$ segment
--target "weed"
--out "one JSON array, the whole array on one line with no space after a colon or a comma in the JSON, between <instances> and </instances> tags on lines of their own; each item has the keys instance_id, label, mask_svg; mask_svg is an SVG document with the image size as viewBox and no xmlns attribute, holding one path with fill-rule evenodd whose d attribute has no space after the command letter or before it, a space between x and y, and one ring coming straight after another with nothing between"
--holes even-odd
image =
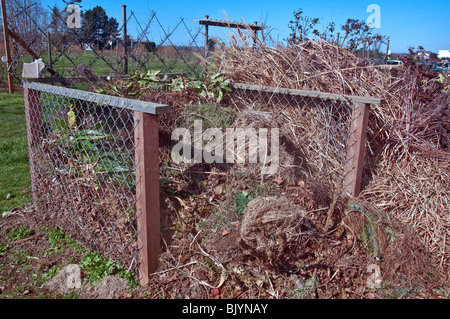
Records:
<instances>
[{"instance_id":1,"label":"weed","mask_svg":"<svg viewBox=\"0 0 450 319\"><path fill-rule=\"evenodd\" d=\"M74 249L79 254L84 252L85 248L80 245L76 240L70 238L66 235L64 231L60 230L61 229L54 228L49 231L46 235L47 238L52 248L56 251L54 252L59 252L65 248L70 247Z\"/></svg>"},{"instance_id":2,"label":"weed","mask_svg":"<svg viewBox=\"0 0 450 319\"><path fill-rule=\"evenodd\" d=\"M182 127L187 127L193 124L196 119L202 120L202 129L215 128L227 128L231 126L234 121L236 117L236 112L233 108L225 107L215 103L206 103L199 105L188 105L184 110L182 116L180 116L180 121L177 122L177 126Z\"/></svg>"},{"instance_id":3,"label":"weed","mask_svg":"<svg viewBox=\"0 0 450 319\"><path fill-rule=\"evenodd\" d=\"M266 196L270 195L270 186L265 184L256 184L249 192L243 191L241 191L235 194L235 196L236 214L240 215L243 214L246 207L249 203L252 200L262 196Z\"/></svg>"},{"instance_id":4,"label":"weed","mask_svg":"<svg viewBox=\"0 0 450 319\"><path fill-rule=\"evenodd\" d=\"M0 257L3 256L5 256L7 251L11 246L7 244L4 244L0 245Z\"/></svg>"},{"instance_id":5,"label":"weed","mask_svg":"<svg viewBox=\"0 0 450 319\"><path fill-rule=\"evenodd\" d=\"M97 90L99 93L138 99L146 92L151 91L166 91L178 94L188 94L192 93L205 100L220 103L226 94L231 92L231 88L229 87L230 81L220 73L213 74L209 76L199 75L192 77L177 77L169 81L167 75L160 75L160 70L150 70L144 73L137 71L129 78L112 83L108 83L103 87Z\"/></svg>"},{"instance_id":6,"label":"weed","mask_svg":"<svg viewBox=\"0 0 450 319\"><path fill-rule=\"evenodd\" d=\"M46 281L50 280L51 279L56 276L56 274L64 267L60 266L59 267L53 266L46 273L42 274L41 279L41 280Z\"/></svg>"},{"instance_id":7,"label":"weed","mask_svg":"<svg viewBox=\"0 0 450 319\"><path fill-rule=\"evenodd\" d=\"M369 254L373 257L377 257L378 253L378 249L380 238L380 234L379 233L377 220L374 214L364 207L353 203L349 205L350 209L360 211L366 218L362 231L360 235L361 242ZM388 228L384 231L391 236L391 239L393 234L392 229Z\"/></svg>"},{"instance_id":8,"label":"weed","mask_svg":"<svg viewBox=\"0 0 450 319\"><path fill-rule=\"evenodd\" d=\"M104 256L97 252L89 252L83 257L81 261L80 266L86 273L86 279L89 280L94 284L109 275L115 275L126 280L129 286L136 286L137 284L134 273L128 271L124 269L119 265L110 259L106 259Z\"/></svg>"},{"instance_id":9,"label":"weed","mask_svg":"<svg viewBox=\"0 0 450 319\"><path fill-rule=\"evenodd\" d=\"M128 158L126 154L122 154L117 151L106 151L103 146L106 140L115 137L100 130L85 129L85 130L76 130L71 129L68 134L64 136L56 142L58 147L63 147L68 156L76 160L81 168L89 167L93 167L98 174L104 174L108 180L122 186L126 183L130 188L134 183L134 177L129 163L127 163ZM69 115L69 124L72 122ZM66 132L66 130L61 130L61 132Z\"/></svg>"},{"instance_id":10,"label":"weed","mask_svg":"<svg viewBox=\"0 0 450 319\"><path fill-rule=\"evenodd\" d=\"M77 291L74 290L64 296L63 299L79 299L80 297L80 293Z\"/></svg>"},{"instance_id":11,"label":"weed","mask_svg":"<svg viewBox=\"0 0 450 319\"><path fill-rule=\"evenodd\" d=\"M12 229L6 234L6 238L10 241L12 242L20 239L28 237L34 234L34 232L32 229L25 227L19 227L21 228L16 228Z\"/></svg>"},{"instance_id":12,"label":"weed","mask_svg":"<svg viewBox=\"0 0 450 319\"><path fill-rule=\"evenodd\" d=\"M299 299L314 299L315 292L314 292L316 288L315 288L318 284L318 279L314 276L309 278L304 282L303 287L294 289L294 298Z\"/></svg>"},{"instance_id":13,"label":"weed","mask_svg":"<svg viewBox=\"0 0 450 319\"><path fill-rule=\"evenodd\" d=\"M245 208L248 204L253 198L245 191L241 191L237 193L236 192L235 198L236 210L236 214L241 215L244 213Z\"/></svg>"},{"instance_id":14,"label":"weed","mask_svg":"<svg viewBox=\"0 0 450 319\"><path fill-rule=\"evenodd\" d=\"M12 259L12 261L16 266L24 264L28 261L27 256L28 256L28 252L26 251L22 251L22 250L20 251L16 251L11 255Z\"/></svg>"},{"instance_id":15,"label":"weed","mask_svg":"<svg viewBox=\"0 0 450 319\"><path fill-rule=\"evenodd\" d=\"M194 78L185 79L185 78L174 78L168 87L172 92L181 93L188 89L193 89L196 93L202 97L207 100L217 102L215 103L220 103L224 97L225 94L232 92L229 86L230 82L229 79L225 78L221 73L217 73L207 77L200 75Z\"/></svg>"},{"instance_id":16,"label":"weed","mask_svg":"<svg viewBox=\"0 0 450 319\"><path fill-rule=\"evenodd\" d=\"M367 250L371 256L376 257L376 250L377 246L376 239L376 230L374 226L374 224L369 221L365 221L367 222L364 225L363 231L361 234L361 240L363 244L363 245Z\"/></svg>"}]
</instances>

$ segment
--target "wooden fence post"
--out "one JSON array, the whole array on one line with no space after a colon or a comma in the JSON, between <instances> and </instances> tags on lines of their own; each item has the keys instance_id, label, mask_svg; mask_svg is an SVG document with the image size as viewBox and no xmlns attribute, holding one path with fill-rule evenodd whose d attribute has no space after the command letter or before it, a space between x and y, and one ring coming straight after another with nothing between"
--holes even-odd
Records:
<instances>
[{"instance_id":1,"label":"wooden fence post","mask_svg":"<svg viewBox=\"0 0 450 319\"><path fill-rule=\"evenodd\" d=\"M149 280L149 275L157 269L158 265L158 259L160 252L160 222L159 189L159 156L158 119L157 115L153 115L135 111L136 124L135 131L135 154L136 176L137 223L138 238L140 247L140 283L144 286L148 284Z\"/></svg>"},{"instance_id":2,"label":"wooden fence post","mask_svg":"<svg viewBox=\"0 0 450 319\"><path fill-rule=\"evenodd\" d=\"M207 59L209 50L208 52L209 44L208 46L209 38L209 25L207 24L205 24L205 59L206 57ZM205 15L205 19L208 20L209 18L209 16L207 15Z\"/></svg>"},{"instance_id":3,"label":"wooden fence post","mask_svg":"<svg viewBox=\"0 0 450 319\"><path fill-rule=\"evenodd\" d=\"M13 78L11 67L12 69L12 58L10 49L9 32L7 19L6 6L5 0L0 0L1 4L2 17L4 42L7 64L8 87L9 93L14 93L14 76Z\"/></svg>"},{"instance_id":4,"label":"wooden fence post","mask_svg":"<svg viewBox=\"0 0 450 319\"><path fill-rule=\"evenodd\" d=\"M390 44L390 40L387 41L387 46L386 51L385 60L387 60L389 56L389 50Z\"/></svg>"},{"instance_id":5,"label":"wooden fence post","mask_svg":"<svg viewBox=\"0 0 450 319\"><path fill-rule=\"evenodd\" d=\"M123 70L124 74L128 74L128 45L127 26L127 20L126 5L122 5L123 28L123 37L124 57L124 68Z\"/></svg>"},{"instance_id":6,"label":"wooden fence post","mask_svg":"<svg viewBox=\"0 0 450 319\"><path fill-rule=\"evenodd\" d=\"M42 107L40 101L40 93L39 91L28 89L25 84L24 89L24 97L25 111L27 130L28 143L29 155L30 171L32 186L32 192L33 202L36 204L38 200L36 193L36 183L38 176L37 166L35 165L36 159L35 157L36 153L36 148L41 144L43 135L42 114Z\"/></svg>"},{"instance_id":7,"label":"wooden fence post","mask_svg":"<svg viewBox=\"0 0 450 319\"><path fill-rule=\"evenodd\" d=\"M350 129L350 135L348 139L347 161L345 166L344 189L344 193L356 198L360 194L365 151L367 138L367 127L370 108L370 104L364 103L354 103L352 114Z\"/></svg>"}]
</instances>

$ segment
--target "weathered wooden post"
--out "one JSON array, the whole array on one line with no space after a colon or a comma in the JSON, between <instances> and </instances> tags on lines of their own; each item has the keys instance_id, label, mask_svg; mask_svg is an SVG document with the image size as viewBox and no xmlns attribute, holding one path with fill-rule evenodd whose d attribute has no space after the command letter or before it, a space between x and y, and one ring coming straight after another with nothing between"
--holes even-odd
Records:
<instances>
[{"instance_id":1,"label":"weathered wooden post","mask_svg":"<svg viewBox=\"0 0 450 319\"><path fill-rule=\"evenodd\" d=\"M40 92L29 88L28 86L29 82L25 82L24 87L24 96L25 112L27 127L27 133L29 154L30 170L32 186L32 195L34 203L38 202L36 190L36 185L38 177L38 174L36 162L36 155L37 149L41 143L43 135L42 114L42 107L40 101Z\"/></svg>"},{"instance_id":2,"label":"weathered wooden post","mask_svg":"<svg viewBox=\"0 0 450 319\"><path fill-rule=\"evenodd\" d=\"M128 50L127 45L128 47L127 24L127 20L126 5L122 5L123 26L123 37L124 57L124 67L123 65L124 70L124 74L128 74Z\"/></svg>"},{"instance_id":3,"label":"weathered wooden post","mask_svg":"<svg viewBox=\"0 0 450 319\"><path fill-rule=\"evenodd\" d=\"M385 60L387 60L389 56L390 41L389 39L387 42L387 46L386 51Z\"/></svg>"},{"instance_id":4,"label":"weathered wooden post","mask_svg":"<svg viewBox=\"0 0 450 319\"><path fill-rule=\"evenodd\" d=\"M6 6L5 0L0 0L1 4L2 17L3 25L3 33L5 50L7 63L8 89L9 93L13 93L14 91L14 76L13 78L11 67L12 69L12 58L10 49L9 32L7 19Z\"/></svg>"},{"instance_id":5,"label":"weathered wooden post","mask_svg":"<svg viewBox=\"0 0 450 319\"><path fill-rule=\"evenodd\" d=\"M360 194L363 169L366 144L367 138L367 129L370 103L354 103L353 105L351 118L350 133L348 140L347 161L345 166L344 193L356 198Z\"/></svg>"},{"instance_id":6,"label":"weathered wooden post","mask_svg":"<svg viewBox=\"0 0 450 319\"><path fill-rule=\"evenodd\" d=\"M160 225L159 180L159 168L158 119L157 115L150 114L136 111L135 116L136 122L135 135L136 190L138 239L142 247L140 249L140 281L141 285L147 285L149 281L149 275L157 269L158 265L158 257L160 253Z\"/></svg>"},{"instance_id":7,"label":"weathered wooden post","mask_svg":"<svg viewBox=\"0 0 450 319\"><path fill-rule=\"evenodd\" d=\"M237 28L239 35L242 36L240 29L244 29L251 30L253 34L254 41L253 42L253 46L256 46L257 31L262 30L269 26L259 25L255 22L252 26L251 24L234 22L219 20L210 20L209 15L205 15L205 19L197 20L200 25L205 25L205 58L208 54L209 44L209 26L225 27L230 28Z\"/></svg>"},{"instance_id":8,"label":"weathered wooden post","mask_svg":"<svg viewBox=\"0 0 450 319\"><path fill-rule=\"evenodd\" d=\"M207 24L205 24L205 59L208 55L208 49L209 45L208 47L209 37L209 25ZM205 15L205 19L208 20L209 20L209 15Z\"/></svg>"},{"instance_id":9,"label":"weathered wooden post","mask_svg":"<svg viewBox=\"0 0 450 319\"><path fill-rule=\"evenodd\" d=\"M258 29L256 28L252 28L253 36L253 48L257 47L256 46L257 40L258 38L257 33ZM254 26L256 26L258 22L256 20L254 23Z\"/></svg>"}]
</instances>

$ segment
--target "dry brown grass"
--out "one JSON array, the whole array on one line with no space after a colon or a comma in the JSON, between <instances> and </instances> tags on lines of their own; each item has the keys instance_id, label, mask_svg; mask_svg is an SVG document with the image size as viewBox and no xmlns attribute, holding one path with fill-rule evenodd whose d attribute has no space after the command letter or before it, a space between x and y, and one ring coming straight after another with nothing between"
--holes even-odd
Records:
<instances>
[{"instance_id":1,"label":"dry brown grass","mask_svg":"<svg viewBox=\"0 0 450 319\"><path fill-rule=\"evenodd\" d=\"M365 60L358 58L350 52L327 42L311 41L287 47L268 47L257 41L256 46L243 35L234 35L230 41L231 45L223 45L216 55L221 71L235 83L244 83L286 88L308 90L383 98L384 104L371 108L371 119L369 123L369 140L371 149L378 149L369 153L371 161L370 170L371 179L359 199L376 209L393 217L419 235L421 244L432 257L434 266L443 279L448 279L450 247L449 243L450 231L449 197L450 191L449 173L450 163L449 142L450 120L449 108L450 96L448 89L450 81L448 75L444 74L439 77L435 74L416 66L410 66L397 69L380 69ZM284 117L288 124L299 125ZM303 129L314 130L314 124Z\"/></svg>"}]
</instances>

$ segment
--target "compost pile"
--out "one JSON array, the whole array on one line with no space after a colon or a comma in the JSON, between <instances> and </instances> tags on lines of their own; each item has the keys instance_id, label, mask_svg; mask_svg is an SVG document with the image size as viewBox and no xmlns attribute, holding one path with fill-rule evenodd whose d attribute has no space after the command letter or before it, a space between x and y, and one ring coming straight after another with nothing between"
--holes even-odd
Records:
<instances>
[{"instance_id":1,"label":"compost pile","mask_svg":"<svg viewBox=\"0 0 450 319\"><path fill-rule=\"evenodd\" d=\"M240 83L382 98L383 104L372 106L368 130L368 147L364 189L357 199L349 199L342 195L342 189L306 168L317 166L316 159L302 152L302 142L284 128L299 126L299 122L280 117L279 105L262 109L255 103L246 105L233 94L221 103L224 109L234 108L237 112L231 127L280 127L280 169L277 176L263 177L256 167L246 164L225 165L197 164L185 168L168 161L161 167L171 182L164 190L163 220L170 224L164 237L160 269L153 275L150 289L152 297L175 298L378 298L427 298L439 296L438 291L448 283L449 234L448 195L449 191L449 77L445 74L437 75L417 66L389 69L382 69L344 49L325 42L310 41L297 45L275 48L252 42L242 36L235 36L215 53L215 61L208 61L234 83ZM206 114L200 106L175 104L172 121L163 121L162 126L196 117L213 121L218 115L217 108ZM317 135L317 127L305 125L299 129L311 136ZM148 95L150 101L166 101L156 95ZM372 271L379 271L381 284ZM314 115L320 123L320 113Z\"/></svg>"},{"instance_id":2,"label":"compost pile","mask_svg":"<svg viewBox=\"0 0 450 319\"><path fill-rule=\"evenodd\" d=\"M418 234L424 249L431 254L434 266L448 276L450 223L449 210L449 165L450 161L449 144L450 119L449 108L450 102L449 75L444 73L436 74L420 66L410 65L400 68L382 69L344 49L326 42L310 41L296 45L274 48L258 43L254 49L244 36L234 36L229 46L222 46L216 57L223 73L237 83L245 83L287 88L383 98L384 102L378 107L372 106L369 124L369 139L371 148L366 156L371 158L371 179L359 199L370 204L373 208L398 220Z\"/></svg>"},{"instance_id":3,"label":"compost pile","mask_svg":"<svg viewBox=\"0 0 450 319\"><path fill-rule=\"evenodd\" d=\"M218 49L205 67L220 72L233 83L239 83L381 98L384 103L371 107L363 190L358 198L346 198L336 178L327 178L338 172L343 153L340 143L346 134L328 134L327 127L344 131L349 107L345 103L329 111L333 104L322 103L318 108L296 110L295 104L277 105L250 103L233 92L220 99L206 98L187 85L178 91L138 87L118 94L139 93L139 99L172 105L172 112L160 116L160 168L162 247L159 269L152 275L150 285L136 292L143 298L426 298L448 294L450 220L448 212L450 187L449 119L449 75L433 73L414 65L400 68L382 69L344 49L326 42L310 41L286 47L269 47L260 41L255 44L240 33ZM177 127L191 128L195 119L203 120L204 128L280 128L280 167L276 175L262 175L260 165L246 163L174 163L171 156L172 132ZM106 224L113 223L130 228L134 226L133 216L123 209L126 205L115 202L118 198L128 203L129 193L106 187L115 193L98 193L99 184L86 183L95 176L85 165L75 184L66 180L66 194L81 195L91 203L82 213L93 227L101 216ZM44 195L67 176L58 172L59 180L50 179L40 186ZM54 161L62 156L52 143L45 152L51 156L42 162ZM117 232L117 241L128 242L126 232ZM328 154L324 161L318 162L317 154ZM57 168L71 163L55 163ZM57 199L64 196L56 194L50 195ZM82 188L80 182L91 186Z\"/></svg>"},{"instance_id":4,"label":"compost pile","mask_svg":"<svg viewBox=\"0 0 450 319\"><path fill-rule=\"evenodd\" d=\"M126 111L115 115L108 107L81 106L75 112L73 107L77 102L67 100L52 104L47 95L42 94L41 102L44 106L44 125L45 137L40 145L33 150L31 160L35 168L34 195L39 208L46 212L44 218L64 230L73 238L93 249L100 251L109 258L136 267L138 246L136 239L135 203L136 199L135 192L134 161L132 119ZM114 124L107 124L113 122L108 117L115 118ZM74 118L71 123L71 111Z\"/></svg>"}]
</instances>

